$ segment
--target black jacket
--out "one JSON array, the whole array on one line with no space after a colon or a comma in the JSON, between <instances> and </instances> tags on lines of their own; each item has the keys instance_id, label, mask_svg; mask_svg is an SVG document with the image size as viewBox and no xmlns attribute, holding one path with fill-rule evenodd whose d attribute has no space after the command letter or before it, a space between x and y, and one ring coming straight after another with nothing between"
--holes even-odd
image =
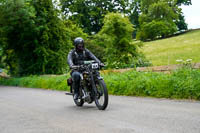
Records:
<instances>
[{"instance_id":1,"label":"black jacket","mask_svg":"<svg viewBox=\"0 0 200 133\"><path fill-rule=\"evenodd\" d=\"M81 65L83 64L83 60L84 61L94 60L100 64L101 63L100 60L95 57L89 50L85 48L84 50L80 52L75 49L71 50L68 55L68 59L67 61L70 67L70 68L74 65Z\"/></svg>"}]
</instances>

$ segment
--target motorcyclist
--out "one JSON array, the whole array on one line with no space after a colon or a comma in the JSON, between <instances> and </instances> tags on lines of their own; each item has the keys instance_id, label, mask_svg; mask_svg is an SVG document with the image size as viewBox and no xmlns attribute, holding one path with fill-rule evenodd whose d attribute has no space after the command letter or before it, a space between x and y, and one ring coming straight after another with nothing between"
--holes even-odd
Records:
<instances>
[{"instance_id":1,"label":"motorcyclist","mask_svg":"<svg viewBox=\"0 0 200 133\"><path fill-rule=\"evenodd\" d=\"M104 66L104 64L97 58L87 49L84 46L84 42L83 38L79 37L78 37L74 39L74 46L75 48L70 51L68 55L68 63L70 67L71 70L72 68L71 76L72 76L74 92L74 100L77 100L79 95L80 78L80 76L81 72L77 69L74 69L78 66L82 65L84 61L93 60L94 60L100 64L100 65Z\"/></svg>"}]
</instances>

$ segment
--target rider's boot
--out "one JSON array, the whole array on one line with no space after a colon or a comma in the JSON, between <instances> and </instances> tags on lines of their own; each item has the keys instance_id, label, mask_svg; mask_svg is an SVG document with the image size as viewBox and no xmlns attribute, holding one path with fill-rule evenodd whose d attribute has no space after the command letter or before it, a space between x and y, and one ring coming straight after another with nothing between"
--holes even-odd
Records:
<instances>
[{"instance_id":1,"label":"rider's boot","mask_svg":"<svg viewBox=\"0 0 200 133\"><path fill-rule=\"evenodd\" d=\"M75 93L73 98L75 99L73 100L78 100L78 93Z\"/></svg>"}]
</instances>

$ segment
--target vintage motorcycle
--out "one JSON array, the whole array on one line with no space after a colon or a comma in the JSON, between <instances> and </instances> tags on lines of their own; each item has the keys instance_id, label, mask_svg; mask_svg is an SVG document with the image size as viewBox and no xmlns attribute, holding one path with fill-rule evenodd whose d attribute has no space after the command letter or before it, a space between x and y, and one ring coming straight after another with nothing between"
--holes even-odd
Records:
<instances>
[{"instance_id":1,"label":"vintage motorcycle","mask_svg":"<svg viewBox=\"0 0 200 133\"><path fill-rule=\"evenodd\" d=\"M78 100L74 100L75 104L80 107L86 102L89 104L93 103L94 100L98 109L101 110L105 110L108 104L108 91L105 83L103 79L103 77L101 77L99 71L103 66L101 66L96 62L92 60L93 61L85 61L84 60L83 65L77 66L76 65L73 69L81 72L81 78L80 82L79 95ZM73 95L74 97L74 92L73 83L74 85L72 78L69 78L68 80L68 84L70 87L70 93L65 93L68 95Z\"/></svg>"}]
</instances>

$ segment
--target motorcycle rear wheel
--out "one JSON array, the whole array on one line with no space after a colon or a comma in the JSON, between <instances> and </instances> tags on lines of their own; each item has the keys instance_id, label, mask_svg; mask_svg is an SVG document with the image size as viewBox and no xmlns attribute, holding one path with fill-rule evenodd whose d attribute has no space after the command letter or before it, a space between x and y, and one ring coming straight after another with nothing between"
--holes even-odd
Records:
<instances>
[{"instance_id":1,"label":"motorcycle rear wheel","mask_svg":"<svg viewBox=\"0 0 200 133\"><path fill-rule=\"evenodd\" d=\"M105 110L107 108L108 102L108 91L106 86L104 80L98 80L97 84L96 82L97 93L95 97L95 103L98 109L101 110Z\"/></svg>"}]
</instances>

